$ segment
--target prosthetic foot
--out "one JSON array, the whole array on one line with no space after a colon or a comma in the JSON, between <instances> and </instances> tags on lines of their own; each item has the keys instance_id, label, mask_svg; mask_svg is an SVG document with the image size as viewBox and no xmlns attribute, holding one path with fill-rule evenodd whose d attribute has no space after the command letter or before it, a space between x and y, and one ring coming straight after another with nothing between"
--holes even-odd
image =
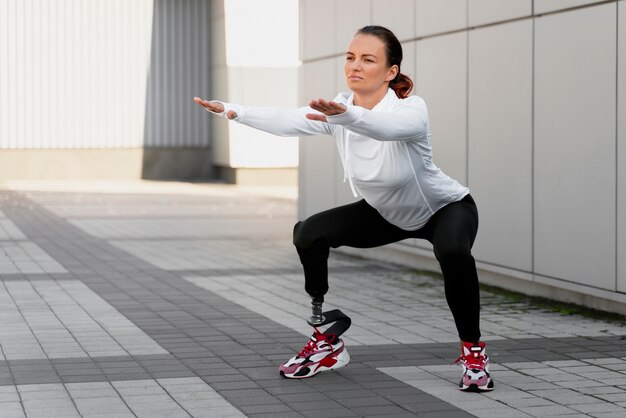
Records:
<instances>
[{"instance_id":1,"label":"prosthetic foot","mask_svg":"<svg viewBox=\"0 0 626 418\"><path fill-rule=\"evenodd\" d=\"M312 298L312 314L306 322L314 328L314 332L305 346L292 358L280 366L279 371L281 375L287 378L294 378L298 379L311 377L320 372L338 369L344 367L349 363L350 358L343 341L339 338L352 324L350 318L338 309L322 312L323 297ZM320 332L317 327L324 325L334 323L325 332Z\"/></svg>"}]
</instances>

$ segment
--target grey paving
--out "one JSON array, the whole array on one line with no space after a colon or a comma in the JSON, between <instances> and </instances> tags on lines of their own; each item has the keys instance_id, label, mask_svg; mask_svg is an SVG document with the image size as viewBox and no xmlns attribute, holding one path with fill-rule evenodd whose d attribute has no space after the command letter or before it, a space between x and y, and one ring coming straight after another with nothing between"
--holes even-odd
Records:
<instances>
[{"instance_id":1,"label":"grey paving","mask_svg":"<svg viewBox=\"0 0 626 418\"><path fill-rule=\"evenodd\" d=\"M5 239L0 239L0 274L11 274L22 273L26 274L49 273L63 273L67 272L65 268L44 251L39 246L32 242L12 238L8 235L5 235Z\"/></svg>"},{"instance_id":2,"label":"grey paving","mask_svg":"<svg viewBox=\"0 0 626 418\"><path fill-rule=\"evenodd\" d=\"M0 251L0 263L0 415L15 416L268 416L436 416L623 416L626 405L625 324L556 313L529 303L483 292L482 324L498 388L491 394L464 394L454 387L460 371L450 364L458 355L454 326L444 300L441 279L387 264L332 254L330 266L331 289L325 307L342 307L355 321L345 338L353 360L347 368L299 382L278 377L276 366L302 347L310 330L303 320L308 312L300 266L289 237L296 215L294 201L258 196L236 188L205 186L200 194L168 183L161 195L151 186L118 193L24 192L0 191L0 248L21 248L23 253ZM8 268L22 258L39 268Z\"/></svg>"}]
</instances>

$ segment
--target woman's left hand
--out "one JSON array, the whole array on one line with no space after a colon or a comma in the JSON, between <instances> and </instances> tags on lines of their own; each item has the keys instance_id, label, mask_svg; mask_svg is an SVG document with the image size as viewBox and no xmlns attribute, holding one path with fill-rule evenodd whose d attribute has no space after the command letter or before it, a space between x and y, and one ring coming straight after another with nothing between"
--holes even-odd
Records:
<instances>
[{"instance_id":1,"label":"woman's left hand","mask_svg":"<svg viewBox=\"0 0 626 418\"><path fill-rule=\"evenodd\" d=\"M312 109L319 111L324 115L309 113L305 115L309 119L323 122L327 122L326 116L331 116L341 114L347 112L347 107L344 105L333 101L329 101L323 99L319 99L313 100L309 104Z\"/></svg>"}]
</instances>

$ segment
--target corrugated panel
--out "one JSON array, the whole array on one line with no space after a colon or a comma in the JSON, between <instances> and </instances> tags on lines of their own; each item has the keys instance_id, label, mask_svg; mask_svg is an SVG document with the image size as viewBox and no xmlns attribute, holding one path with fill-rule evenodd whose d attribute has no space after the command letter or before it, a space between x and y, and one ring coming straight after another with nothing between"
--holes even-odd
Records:
<instances>
[{"instance_id":1,"label":"corrugated panel","mask_svg":"<svg viewBox=\"0 0 626 418\"><path fill-rule=\"evenodd\" d=\"M209 142L209 119L192 101L193 96L210 97L209 84L210 27L209 0L174 1L170 0L0 0L0 148L9 149L54 148L114 148L207 146Z\"/></svg>"}]
</instances>

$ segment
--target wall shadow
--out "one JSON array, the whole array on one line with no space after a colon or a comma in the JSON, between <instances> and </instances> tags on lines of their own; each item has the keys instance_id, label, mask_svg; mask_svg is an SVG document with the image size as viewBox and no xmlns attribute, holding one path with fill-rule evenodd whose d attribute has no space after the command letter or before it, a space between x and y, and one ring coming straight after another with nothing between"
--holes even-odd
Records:
<instances>
[{"instance_id":1,"label":"wall shadow","mask_svg":"<svg viewBox=\"0 0 626 418\"><path fill-rule=\"evenodd\" d=\"M212 180L216 178L216 171L213 165L211 141L211 118L191 100L194 96L211 97L211 0L187 0L183 1L153 0L150 57L147 69L147 76L141 179L178 180Z\"/></svg>"}]
</instances>

